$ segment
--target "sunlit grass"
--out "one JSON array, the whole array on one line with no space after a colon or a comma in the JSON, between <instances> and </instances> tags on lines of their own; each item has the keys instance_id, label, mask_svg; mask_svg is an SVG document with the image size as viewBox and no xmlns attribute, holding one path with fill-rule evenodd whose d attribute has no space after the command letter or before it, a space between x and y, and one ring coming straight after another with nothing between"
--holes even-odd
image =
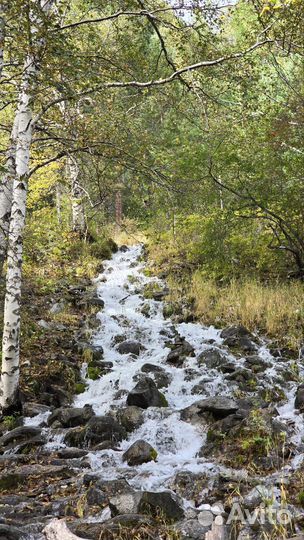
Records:
<instances>
[{"instance_id":1,"label":"sunlit grass","mask_svg":"<svg viewBox=\"0 0 304 540\"><path fill-rule=\"evenodd\" d=\"M284 340L294 347L299 346L303 338L304 316L304 286L301 282L280 283L282 282L267 284L255 279L232 280L228 285L219 286L212 280L206 281L199 272L195 272L193 276L190 294L195 300L195 307L197 315L204 321L215 323L219 325L240 323L252 330L259 330L271 337L277 337Z\"/></svg>"}]
</instances>

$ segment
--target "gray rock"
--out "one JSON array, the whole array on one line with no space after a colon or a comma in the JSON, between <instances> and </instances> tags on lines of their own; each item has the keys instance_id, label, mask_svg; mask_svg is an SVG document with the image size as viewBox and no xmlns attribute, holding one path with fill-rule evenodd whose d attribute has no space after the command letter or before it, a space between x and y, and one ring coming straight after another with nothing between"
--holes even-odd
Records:
<instances>
[{"instance_id":1,"label":"gray rock","mask_svg":"<svg viewBox=\"0 0 304 540\"><path fill-rule=\"evenodd\" d=\"M268 498L271 500L273 496L273 493L269 493L269 491L266 487L262 485L258 485L248 492L243 499L243 504L244 508L253 509L254 509L260 505L264 500Z\"/></svg>"},{"instance_id":2,"label":"gray rock","mask_svg":"<svg viewBox=\"0 0 304 540\"><path fill-rule=\"evenodd\" d=\"M157 456L157 452L150 444L143 440L138 440L132 444L129 448L123 455L123 461L127 461L129 466L134 466L149 462L154 460L155 462Z\"/></svg>"},{"instance_id":3,"label":"gray rock","mask_svg":"<svg viewBox=\"0 0 304 540\"><path fill-rule=\"evenodd\" d=\"M247 337L253 340L253 336L249 330L247 329L242 325L233 325L228 327L221 331L220 337L224 339L233 338Z\"/></svg>"},{"instance_id":4,"label":"gray rock","mask_svg":"<svg viewBox=\"0 0 304 540\"><path fill-rule=\"evenodd\" d=\"M62 459L78 459L83 457L87 454L87 450L83 449L75 448L70 448L72 447L68 448L64 448L60 449L57 453L58 457Z\"/></svg>"},{"instance_id":5,"label":"gray rock","mask_svg":"<svg viewBox=\"0 0 304 540\"><path fill-rule=\"evenodd\" d=\"M244 366L249 369L250 369L255 373L263 372L264 371L272 365L257 355L252 355L247 357L244 363Z\"/></svg>"},{"instance_id":6,"label":"gray rock","mask_svg":"<svg viewBox=\"0 0 304 540\"><path fill-rule=\"evenodd\" d=\"M180 535L183 540L201 540L205 538L206 533L211 527L207 525L203 525L196 519L187 519L179 523L176 527L176 532Z\"/></svg>"},{"instance_id":7,"label":"gray rock","mask_svg":"<svg viewBox=\"0 0 304 540\"><path fill-rule=\"evenodd\" d=\"M28 534L27 534L20 529L12 526L4 524L0 524L0 540L25 540L29 539L29 538Z\"/></svg>"},{"instance_id":8,"label":"gray rock","mask_svg":"<svg viewBox=\"0 0 304 540\"><path fill-rule=\"evenodd\" d=\"M141 344L137 341L127 340L118 344L117 349L120 354L134 354L135 356L139 356L142 348Z\"/></svg>"},{"instance_id":9,"label":"gray rock","mask_svg":"<svg viewBox=\"0 0 304 540\"><path fill-rule=\"evenodd\" d=\"M145 409L151 406L160 407L167 406L167 402L163 395L159 391L154 381L150 377L145 377L139 381L133 389L129 394L127 398L127 405L134 405Z\"/></svg>"},{"instance_id":10,"label":"gray rock","mask_svg":"<svg viewBox=\"0 0 304 540\"><path fill-rule=\"evenodd\" d=\"M51 314L58 314L62 312L65 308L65 303L61 301L61 302L54 303L49 310Z\"/></svg>"},{"instance_id":11,"label":"gray rock","mask_svg":"<svg viewBox=\"0 0 304 540\"><path fill-rule=\"evenodd\" d=\"M95 288L91 290L90 289L86 291L79 303L80 306L84 305L86 306L91 305L96 306L102 308L104 308L105 303L103 299L99 297L99 295L96 289Z\"/></svg>"},{"instance_id":12,"label":"gray rock","mask_svg":"<svg viewBox=\"0 0 304 540\"><path fill-rule=\"evenodd\" d=\"M59 422L62 427L74 427L86 424L95 414L91 406L86 406L83 408L71 408L73 407L66 408L62 407L57 409L52 413L48 419L48 425L51 426L55 422Z\"/></svg>"},{"instance_id":13,"label":"gray rock","mask_svg":"<svg viewBox=\"0 0 304 540\"><path fill-rule=\"evenodd\" d=\"M109 505L111 512L112 517L123 514L128 514L137 513L140 501L142 496L142 492L135 492L133 493L126 493L114 496L109 501Z\"/></svg>"},{"instance_id":14,"label":"gray rock","mask_svg":"<svg viewBox=\"0 0 304 540\"><path fill-rule=\"evenodd\" d=\"M41 428L30 426L22 426L14 429L10 431L4 435L0 438L0 447L4 447L8 445L30 440L34 437L40 436L41 432Z\"/></svg>"},{"instance_id":15,"label":"gray rock","mask_svg":"<svg viewBox=\"0 0 304 540\"><path fill-rule=\"evenodd\" d=\"M295 408L300 410L304 409L304 384L302 384L298 386L296 393L295 404Z\"/></svg>"},{"instance_id":16,"label":"gray rock","mask_svg":"<svg viewBox=\"0 0 304 540\"><path fill-rule=\"evenodd\" d=\"M38 326L40 326L42 328L47 330L51 328L51 325L47 322L44 320L42 319L37 322Z\"/></svg>"},{"instance_id":17,"label":"gray rock","mask_svg":"<svg viewBox=\"0 0 304 540\"><path fill-rule=\"evenodd\" d=\"M23 416L28 417L33 417L38 415L49 411L50 409L48 406L41 404L33 402L27 402L22 405Z\"/></svg>"},{"instance_id":18,"label":"gray rock","mask_svg":"<svg viewBox=\"0 0 304 540\"><path fill-rule=\"evenodd\" d=\"M170 375L165 371L165 369L160 366L155 365L153 364L147 363L142 366L141 370L142 372L152 374L155 381L157 387L160 388L168 387L172 379Z\"/></svg>"},{"instance_id":19,"label":"gray rock","mask_svg":"<svg viewBox=\"0 0 304 540\"><path fill-rule=\"evenodd\" d=\"M87 503L90 506L106 506L108 503L108 499L104 492L94 486L90 486L92 487L89 487L86 493L86 497Z\"/></svg>"},{"instance_id":20,"label":"gray rock","mask_svg":"<svg viewBox=\"0 0 304 540\"><path fill-rule=\"evenodd\" d=\"M177 473L173 479L170 482L168 486L177 494L188 501L192 501L197 506L203 502L203 495L201 494L208 492L209 479L207 474L201 473L195 473L188 471L182 471Z\"/></svg>"},{"instance_id":21,"label":"gray rock","mask_svg":"<svg viewBox=\"0 0 304 540\"><path fill-rule=\"evenodd\" d=\"M74 428L70 428L66 430L64 438L64 443L70 447L73 447L82 448L85 446L86 432L86 428L84 427L78 427Z\"/></svg>"},{"instance_id":22,"label":"gray rock","mask_svg":"<svg viewBox=\"0 0 304 540\"><path fill-rule=\"evenodd\" d=\"M244 383L250 380L252 380L253 376L252 372L250 369L242 368L244 367L240 367L235 369L232 373L228 373L225 378L228 380Z\"/></svg>"},{"instance_id":23,"label":"gray rock","mask_svg":"<svg viewBox=\"0 0 304 540\"><path fill-rule=\"evenodd\" d=\"M213 347L213 348L208 349L201 352L197 359L199 364L203 364L207 366L207 367L211 369L218 368L224 363L226 362L226 358L225 356L220 350Z\"/></svg>"},{"instance_id":24,"label":"gray rock","mask_svg":"<svg viewBox=\"0 0 304 540\"><path fill-rule=\"evenodd\" d=\"M175 521L182 519L184 516L184 511L182 507L182 501L174 494L168 491L164 491L160 492L143 492L141 500L139 506L139 512L146 513L155 517L160 515L160 513L166 518Z\"/></svg>"},{"instance_id":25,"label":"gray rock","mask_svg":"<svg viewBox=\"0 0 304 540\"><path fill-rule=\"evenodd\" d=\"M210 413L215 420L222 419L238 410L238 406L236 402L232 399L227 397L220 396L218 397L212 397L200 400L196 402L192 405L188 407L181 412L181 419L193 422L200 421L200 418L206 419L205 413Z\"/></svg>"},{"instance_id":26,"label":"gray rock","mask_svg":"<svg viewBox=\"0 0 304 540\"><path fill-rule=\"evenodd\" d=\"M184 361L187 357L191 356L195 356L194 347L181 336L177 336L174 341L174 343L166 343L166 345L170 347L172 351L168 355L166 361L171 364L177 367L182 367Z\"/></svg>"},{"instance_id":27,"label":"gray rock","mask_svg":"<svg viewBox=\"0 0 304 540\"><path fill-rule=\"evenodd\" d=\"M95 486L103 492L107 497L109 499L118 495L130 493L134 493L135 491L130 485L124 478L111 480L104 480L100 478L95 481ZM86 483L87 481L91 475L87 475Z\"/></svg>"},{"instance_id":28,"label":"gray rock","mask_svg":"<svg viewBox=\"0 0 304 540\"><path fill-rule=\"evenodd\" d=\"M206 381L204 380L202 380L194 386L193 387L191 390L191 394L194 395L205 394L206 388Z\"/></svg>"},{"instance_id":29,"label":"gray rock","mask_svg":"<svg viewBox=\"0 0 304 540\"><path fill-rule=\"evenodd\" d=\"M131 432L138 428L144 421L143 413L142 409L136 406L128 406L118 410L117 415L117 419L120 424L127 430L125 431Z\"/></svg>"},{"instance_id":30,"label":"gray rock","mask_svg":"<svg viewBox=\"0 0 304 540\"><path fill-rule=\"evenodd\" d=\"M116 421L115 421L113 417L109 415L105 416L95 416L90 419L87 425L85 433L85 439L87 443L91 446L108 441L115 444L126 438L126 431L124 427Z\"/></svg>"},{"instance_id":31,"label":"gray rock","mask_svg":"<svg viewBox=\"0 0 304 540\"><path fill-rule=\"evenodd\" d=\"M223 344L229 347L237 348L245 352L253 353L256 352L257 348L253 341L254 339L253 335L242 325L235 325L227 328L222 331L220 335L224 340Z\"/></svg>"}]
</instances>

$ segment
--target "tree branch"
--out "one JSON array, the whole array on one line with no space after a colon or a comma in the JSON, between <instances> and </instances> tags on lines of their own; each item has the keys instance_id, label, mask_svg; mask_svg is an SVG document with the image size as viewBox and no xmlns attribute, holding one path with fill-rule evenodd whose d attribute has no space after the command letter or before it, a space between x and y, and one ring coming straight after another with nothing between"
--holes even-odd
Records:
<instances>
[{"instance_id":1,"label":"tree branch","mask_svg":"<svg viewBox=\"0 0 304 540\"><path fill-rule=\"evenodd\" d=\"M175 71L169 76L165 78L143 82L139 81L121 81L107 82L92 88L73 94L56 98L43 107L41 111L33 120L33 124L37 123L46 112L52 107L57 104L67 101L80 98L108 88L127 88L132 87L145 89L164 85L172 82L183 74L198 70L202 68L216 66L228 61L244 57L244 56L265 45L273 43L273 40L266 39L266 40L256 43L243 51L220 57L216 59L199 62L191 65L186 66Z\"/></svg>"}]
</instances>

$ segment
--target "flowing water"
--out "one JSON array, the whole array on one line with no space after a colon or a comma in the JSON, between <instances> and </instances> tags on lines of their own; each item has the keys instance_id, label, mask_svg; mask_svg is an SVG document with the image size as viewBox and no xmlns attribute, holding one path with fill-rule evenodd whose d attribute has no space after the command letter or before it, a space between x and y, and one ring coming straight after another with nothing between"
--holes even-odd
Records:
<instances>
[{"instance_id":1,"label":"flowing water","mask_svg":"<svg viewBox=\"0 0 304 540\"><path fill-rule=\"evenodd\" d=\"M140 260L143 246L133 246L125 252L119 251L106 263L104 272L96 280L98 295L105 301L105 306L97 316L101 324L93 339L93 345L102 346L105 360L113 363L113 369L96 381L87 379L88 386L85 392L75 398L74 406L81 407L90 403L97 415L103 415L112 410L126 405L126 395L136 384L135 379L144 364L149 363L165 368L171 379L170 385L162 390L170 406L162 408L150 407L144 411L145 422L114 450L93 451L89 453L91 468L105 478L111 479L123 476L137 489L157 491L167 489L175 473L183 471L204 472L212 478L224 467L208 459L197 457L206 440L205 428L180 420L180 411L202 398L213 396L233 396L237 386L235 382L227 380L222 372L198 364L197 357L202 351L211 347L218 347L226 356L229 362L241 367L246 359L233 356L221 343L220 330L195 323L183 323L174 325L176 331L195 348L195 357L186 358L182 369L168 364L166 359L171 349L165 345L173 335L172 321L163 317L163 302L143 298L142 291L146 284L157 282L164 286L157 278L145 276L144 265ZM288 382L286 390L287 400L278 406L278 419L292 427L292 440L299 449L292 461L282 472L288 474L302 461L303 456L299 448L304 431L303 416L293 409L297 382ZM135 467L128 467L122 460L122 453L135 441L141 439L149 442L158 452L157 460ZM269 366L263 375L263 386L272 388L280 374L282 367L263 344L257 354L268 362ZM131 340L138 340L144 347L139 357L118 353L114 339L122 335ZM48 446L49 450L63 446L61 433L54 436L50 430ZM204 380L204 393L193 394L193 387ZM27 419L28 424L40 424L41 418ZM192 503L184 500L185 508ZM285 361L284 370L289 365ZM245 471L236 473L247 475ZM304 369L300 366L301 376Z\"/></svg>"}]
</instances>

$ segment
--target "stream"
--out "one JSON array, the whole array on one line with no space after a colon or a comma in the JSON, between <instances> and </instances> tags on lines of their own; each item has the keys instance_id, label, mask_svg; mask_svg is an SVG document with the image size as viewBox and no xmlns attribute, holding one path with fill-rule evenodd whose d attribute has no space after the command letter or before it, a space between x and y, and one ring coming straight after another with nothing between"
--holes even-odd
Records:
<instances>
[{"instance_id":1,"label":"stream","mask_svg":"<svg viewBox=\"0 0 304 540\"><path fill-rule=\"evenodd\" d=\"M157 278L147 276L142 258L142 246L137 245L118 252L105 265L104 271L95 281L99 297L104 301L105 306L97 315L100 325L93 338L93 347L102 348L104 360L112 363L112 369L97 380L87 379L87 365L83 365L83 376L87 384L86 391L75 397L73 407L82 408L86 405L91 405L96 416L109 415L126 406L126 398L143 374L142 367L149 363L155 367L153 373L143 373L153 378L156 372L165 373L165 384L160 389L167 401L167 407L149 407L143 410L143 423L117 444L115 448L90 449L86 457L92 472L107 480L125 478L133 489L140 491L158 492L172 488L176 474L189 473L204 475L211 481L221 473L245 480L249 473L246 469L228 467L200 452L206 444L208 425L203 422L184 421L180 412L200 400L217 397L234 399L240 386L235 380L227 378L227 373L216 367L212 368L197 360L200 354L211 349L218 349L230 366L229 372L245 369L246 355L235 355L224 345L221 330L192 322L175 324L170 319L163 316L164 301L143 297L144 288L155 283L162 289L165 285ZM255 483L272 484L274 476L287 477L301 465L304 455L301 446L304 429L303 415L294 408L295 395L299 381L288 381L284 387L286 399L277 404L276 420L285 425L294 448L293 457L276 472L257 479ZM271 389L278 384L283 372L292 368L292 360L280 362L270 354L266 342L260 342L255 353L268 366L258 377L259 385ZM144 440L157 451L157 460L129 467L123 459L124 452L137 440ZM168 345L177 337L184 338L194 349L194 354L186 357L181 367L168 362L167 358L172 348ZM49 440L44 448L51 453L65 448L64 438L65 430L43 428ZM207 508L206 499L196 504L183 493L182 502L186 517L196 515ZM126 339L140 343L141 349L139 355L119 353L117 344ZM27 426L43 425L50 413L46 412L24 420ZM111 517L108 508L90 520L100 521ZM40 534L33 533L31 538L35 540L43 538ZM299 378L304 374L304 368L300 363Z\"/></svg>"}]
</instances>

